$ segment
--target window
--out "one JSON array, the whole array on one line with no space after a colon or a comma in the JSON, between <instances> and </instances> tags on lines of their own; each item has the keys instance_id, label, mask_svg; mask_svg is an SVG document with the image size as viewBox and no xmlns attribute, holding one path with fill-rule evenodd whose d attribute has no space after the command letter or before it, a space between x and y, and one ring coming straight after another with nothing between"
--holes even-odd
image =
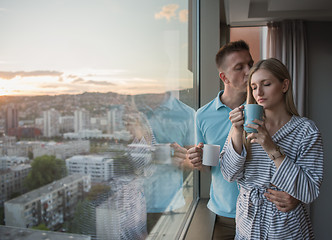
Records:
<instances>
[{"instance_id":1,"label":"window","mask_svg":"<svg viewBox=\"0 0 332 240\"><path fill-rule=\"evenodd\" d=\"M3 206L5 224L18 227L31 227L43 224L50 230L89 235L93 239L141 239L162 234L169 239L175 239L184 227L197 193L193 171L185 155L186 148L194 144L194 114L197 107L195 29L195 0L175 1L69 0L31 1L5 0L0 2L0 26L2 33L0 40L0 111L5 113L0 116L1 145L2 155L29 158L30 172L24 180L28 187L22 195L12 199L8 196ZM27 202L36 202L36 215L44 214L41 219L19 219L19 209ZM49 207L44 198L55 191L56 204ZM39 177L46 181L35 181L32 171L36 171ZM52 211L63 215L53 218ZM65 189L71 184L75 187L69 191Z\"/></svg>"}]
</instances>

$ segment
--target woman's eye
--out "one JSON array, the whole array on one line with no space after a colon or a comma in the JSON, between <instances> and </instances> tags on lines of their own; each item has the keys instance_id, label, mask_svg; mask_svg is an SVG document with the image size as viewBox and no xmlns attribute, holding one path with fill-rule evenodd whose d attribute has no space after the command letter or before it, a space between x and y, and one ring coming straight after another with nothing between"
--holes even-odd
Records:
<instances>
[{"instance_id":1,"label":"woman's eye","mask_svg":"<svg viewBox=\"0 0 332 240\"><path fill-rule=\"evenodd\" d=\"M266 83L266 84L263 85L265 86L270 86L271 84L270 83Z\"/></svg>"}]
</instances>

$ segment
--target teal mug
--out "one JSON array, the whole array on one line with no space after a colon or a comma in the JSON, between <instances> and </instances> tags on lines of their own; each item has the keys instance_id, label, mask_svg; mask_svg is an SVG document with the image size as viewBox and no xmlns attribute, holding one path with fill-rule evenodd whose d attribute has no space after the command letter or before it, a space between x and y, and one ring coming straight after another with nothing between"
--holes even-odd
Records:
<instances>
[{"instance_id":1,"label":"teal mug","mask_svg":"<svg viewBox=\"0 0 332 240\"><path fill-rule=\"evenodd\" d=\"M256 119L259 120L263 120L263 114L264 110L262 106L257 104L247 104L245 105L244 106L244 130L248 133L257 133L257 130L252 128L247 127L247 124L257 124L252 121Z\"/></svg>"}]
</instances>

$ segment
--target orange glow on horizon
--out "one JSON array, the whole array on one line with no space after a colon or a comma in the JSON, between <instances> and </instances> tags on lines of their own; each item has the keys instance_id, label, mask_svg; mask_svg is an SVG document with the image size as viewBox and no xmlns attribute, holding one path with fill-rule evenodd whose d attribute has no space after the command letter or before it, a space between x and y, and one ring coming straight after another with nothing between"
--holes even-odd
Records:
<instances>
[{"instance_id":1,"label":"orange glow on horizon","mask_svg":"<svg viewBox=\"0 0 332 240\"><path fill-rule=\"evenodd\" d=\"M161 79L127 78L123 81L120 77L119 80L99 79L96 77L94 81L83 80L83 78L79 81L72 80L70 77L62 77L62 78L50 76L39 76L27 77L17 76L10 79L0 78L0 96L35 96L52 95L50 96L59 95L75 95L87 92L95 92L104 93L111 92L123 95L151 94L157 94L169 91L177 91L190 88L192 80L189 76L188 80L184 78L180 79L175 78L170 80Z\"/></svg>"}]
</instances>

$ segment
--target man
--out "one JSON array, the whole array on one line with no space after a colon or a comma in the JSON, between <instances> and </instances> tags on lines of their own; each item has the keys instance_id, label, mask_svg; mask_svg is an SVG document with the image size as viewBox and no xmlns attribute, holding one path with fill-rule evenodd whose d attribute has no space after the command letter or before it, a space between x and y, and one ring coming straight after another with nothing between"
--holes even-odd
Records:
<instances>
[{"instance_id":1,"label":"man","mask_svg":"<svg viewBox=\"0 0 332 240\"><path fill-rule=\"evenodd\" d=\"M151 145L155 148L152 153L152 161L150 165L146 166L146 175L144 179L144 193L146 202L147 216L147 229L149 234L156 223L163 213L167 212L172 213L177 211L186 204L182 191L183 187L183 170L193 166L186 160L187 154L187 148L194 146L194 133L192 130L194 127L194 117L195 113L194 109L188 106L173 96L171 92L167 92L163 94L140 95L135 97L135 104L138 110L144 117L152 136Z\"/></svg>"},{"instance_id":2,"label":"man","mask_svg":"<svg viewBox=\"0 0 332 240\"><path fill-rule=\"evenodd\" d=\"M224 90L218 93L217 97L199 109L196 114L196 142L198 145L188 150L188 155L190 160L194 167L200 170L205 170L210 168L202 165L202 149L205 144L219 144L222 150L232 124L229 120L229 112L244 103L246 99L248 73L253 64L248 45L243 41L229 42L219 50L216 56L216 63L220 78L224 85ZM211 175L210 198L207 207L217 215L215 229L218 229L218 234L214 232L213 239L234 239L235 233L235 224L236 202L239 191L236 182L230 183L223 178L220 169L220 165L211 168ZM298 200L293 198L285 192L279 192L269 189L265 196L276 205L278 209L284 212L291 210L298 204Z\"/></svg>"}]
</instances>

